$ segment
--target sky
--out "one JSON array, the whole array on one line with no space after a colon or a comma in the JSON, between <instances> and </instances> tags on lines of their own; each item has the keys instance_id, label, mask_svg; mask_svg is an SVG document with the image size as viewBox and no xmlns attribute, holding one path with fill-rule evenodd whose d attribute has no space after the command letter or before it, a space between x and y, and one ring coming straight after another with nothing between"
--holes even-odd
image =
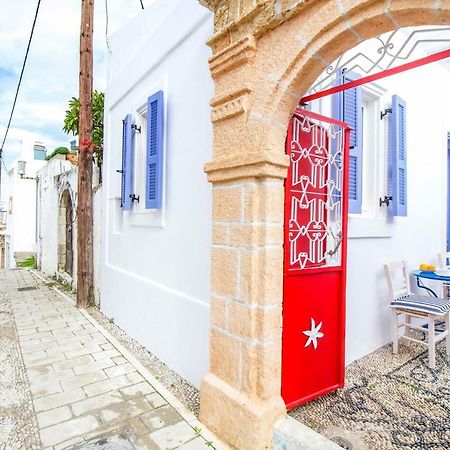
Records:
<instances>
[{"instance_id":1,"label":"sky","mask_svg":"<svg viewBox=\"0 0 450 450\"><path fill-rule=\"evenodd\" d=\"M61 145L67 146L72 137L64 134L62 130L65 110L71 97L78 95L79 51L79 36L81 0L41 0L41 6L16 108L9 134L4 149L5 161L7 165L19 156L22 142L40 141L44 143L49 151ZM6 0L0 0L3 5L0 16L0 28L2 32L0 43L0 145L3 138L11 109L37 3L37 0L16 0L9 2L5 8ZM105 30L106 16L105 3L108 2L108 25L109 35L142 11L140 0L96 0L94 20L94 89L104 90L106 81L106 65L107 51ZM143 0L144 6L149 6L154 0Z\"/></svg>"},{"instance_id":2,"label":"sky","mask_svg":"<svg viewBox=\"0 0 450 450\"><path fill-rule=\"evenodd\" d=\"M60 145L66 146L72 138L62 132L63 122L68 100L74 96L78 97L79 50L79 37L81 6L81 0L41 0L40 9L15 111L4 150L5 161L7 165L19 156L22 142L42 141L50 151ZM2 7L0 18L0 29L2 33L0 41L0 143L3 139L12 106L37 4L37 0L15 0ZM105 27L106 21L105 1L108 1L108 35L112 33L133 17L141 12L140 0L97 0L95 4L94 27L94 89L104 90L106 81L106 63L107 53ZM152 0L143 0L144 6L149 5Z\"/></svg>"}]
</instances>

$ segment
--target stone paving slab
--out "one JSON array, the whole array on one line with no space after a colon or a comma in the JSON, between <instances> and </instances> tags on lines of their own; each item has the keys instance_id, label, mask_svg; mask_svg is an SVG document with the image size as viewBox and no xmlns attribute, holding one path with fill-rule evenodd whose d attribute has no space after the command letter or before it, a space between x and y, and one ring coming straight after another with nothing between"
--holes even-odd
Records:
<instances>
[{"instance_id":1,"label":"stone paving slab","mask_svg":"<svg viewBox=\"0 0 450 450\"><path fill-rule=\"evenodd\" d=\"M33 433L30 433L29 443L5 448L32 448L61 449L68 448L91 449L170 449L199 450L211 448L224 449L223 444L211 441L211 435L197 420L181 409L168 392L157 383L121 345L82 310L77 309L66 296L37 277L33 272L24 270L1 270L0 275L1 289L15 318L14 329L14 338L19 350L16 356L21 362L24 375L26 391L29 401L24 403L40 440L33 444ZM0 435L0 448L9 441ZM17 290L29 287L34 289Z\"/></svg>"}]
</instances>

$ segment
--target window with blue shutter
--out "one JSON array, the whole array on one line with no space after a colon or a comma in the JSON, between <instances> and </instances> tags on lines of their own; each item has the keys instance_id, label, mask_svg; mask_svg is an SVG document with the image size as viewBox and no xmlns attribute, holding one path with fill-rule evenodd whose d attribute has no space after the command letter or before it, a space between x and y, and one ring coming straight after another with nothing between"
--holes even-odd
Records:
<instances>
[{"instance_id":1,"label":"window with blue shutter","mask_svg":"<svg viewBox=\"0 0 450 450\"><path fill-rule=\"evenodd\" d=\"M147 155L146 178L146 202L145 204L147 209L157 209L161 208L162 200L163 153L164 135L164 96L163 91L159 91L148 98L147 121Z\"/></svg>"},{"instance_id":2,"label":"window with blue shutter","mask_svg":"<svg viewBox=\"0 0 450 450\"><path fill-rule=\"evenodd\" d=\"M333 94L333 117L348 124L352 130L350 134L349 174L349 186L348 190L349 202L349 213L361 213L362 193L362 158L363 154L362 143L362 92L361 87L356 87L337 94ZM346 72L342 70L338 73L337 84L343 84L360 78L359 74L352 72Z\"/></svg>"},{"instance_id":3,"label":"window with blue shutter","mask_svg":"<svg viewBox=\"0 0 450 450\"><path fill-rule=\"evenodd\" d=\"M133 186L134 142L134 132L131 114L128 114L123 121L122 150L121 190L121 205L124 210L130 210L132 205L132 198L131 200Z\"/></svg>"},{"instance_id":4,"label":"window with blue shutter","mask_svg":"<svg viewBox=\"0 0 450 450\"><path fill-rule=\"evenodd\" d=\"M392 112L389 117L388 144L389 161L388 178L388 195L392 197L392 201L388 208L389 213L394 216L407 216L407 154L406 131L406 104L404 100L395 94L392 98Z\"/></svg>"}]
</instances>

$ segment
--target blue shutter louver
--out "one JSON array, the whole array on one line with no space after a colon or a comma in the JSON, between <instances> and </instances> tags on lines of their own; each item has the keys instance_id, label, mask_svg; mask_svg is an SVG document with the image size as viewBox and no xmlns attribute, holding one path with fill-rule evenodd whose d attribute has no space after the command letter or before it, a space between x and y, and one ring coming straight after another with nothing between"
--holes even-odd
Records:
<instances>
[{"instance_id":1,"label":"blue shutter louver","mask_svg":"<svg viewBox=\"0 0 450 450\"><path fill-rule=\"evenodd\" d=\"M132 125L132 118L130 114L128 114L123 121L122 150L122 169L121 176L122 180L121 185L121 205L123 210L130 210L132 205L131 197L133 185L133 156L134 150L134 131Z\"/></svg>"},{"instance_id":2,"label":"blue shutter louver","mask_svg":"<svg viewBox=\"0 0 450 450\"><path fill-rule=\"evenodd\" d=\"M164 96L163 91L159 91L148 98L147 121L147 156L146 179L146 209L157 209L161 208L162 198L163 153L164 125Z\"/></svg>"},{"instance_id":3,"label":"blue shutter louver","mask_svg":"<svg viewBox=\"0 0 450 450\"><path fill-rule=\"evenodd\" d=\"M388 146L389 159L388 182L388 193L393 199L388 208L389 213L394 216L407 216L407 154L406 131L406 104L404 100L395 94L392 98L392 112L389 117Z\"/></svg>"},{"instance_id":4,"label":"blue shutter louver","mask_svg":"<svg viewBox=\"0 0 450 450\"><path fill-rule=\"evenodd\" d=\"M355 87L334 95L332 100L333 104L333 117L348 124L352 130L350 134L349 174L349 185L348 189L349 207L349 213L361 213L362 195L362 97L362 92L361 87ZM337 85L343 84L361 78L359 74L352 72L347 72L340 70L338 74Z\"/></svg>"}]
</instances>

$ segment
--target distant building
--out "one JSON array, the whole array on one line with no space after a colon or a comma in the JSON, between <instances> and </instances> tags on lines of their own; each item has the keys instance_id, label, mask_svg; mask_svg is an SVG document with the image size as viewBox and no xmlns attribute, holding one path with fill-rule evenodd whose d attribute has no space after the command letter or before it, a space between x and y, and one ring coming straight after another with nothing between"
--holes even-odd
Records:
<instances>
[{"instance_id":1,"label":"distant building","mask_svg":"<svg viewBox=\"0 0 450 450\"><path fill-rule=\"evenodd\" d=\"M45 146L39 143L35 143L34 146L34 159L37 160L45 160L47 156L47 152Z\"/></svg>"},{"instance_id":2,"label":"distant building","mask_svg":"<svg viewBox=\"0 0 450 450\"><path fill-rule=\"evenodd\" d=\"M4 224L3 228L0 232L4 237L4 250L1 254L4 266L8 268L15 268L17 262L36 255L37 222L36 220L37 190L36 172L45 165L46 150L44 145L40 143L22 142L22 150L19 158L11 164L6 173L2 191L3 210L0 214Z\"/></svg>"},{"instance_id":3,"label":"distant building","mask_svg":"<svg viewBox=\"0 0 450 450\"><path fill-rule=\"evenodd\" d=\"M61 281L75 289L77 280L77 216L76 212L78 181L78 169L76 155L55 153L37 173L38 181L37 208L37 244L36 248L38 269L48 276L57 276ZM100 238L100 233L101 189L99 183L99 169L95 166L93 179L94 235L94 298L97 305L100 300L99 294Z\"/></svg>"}]
</instances>

